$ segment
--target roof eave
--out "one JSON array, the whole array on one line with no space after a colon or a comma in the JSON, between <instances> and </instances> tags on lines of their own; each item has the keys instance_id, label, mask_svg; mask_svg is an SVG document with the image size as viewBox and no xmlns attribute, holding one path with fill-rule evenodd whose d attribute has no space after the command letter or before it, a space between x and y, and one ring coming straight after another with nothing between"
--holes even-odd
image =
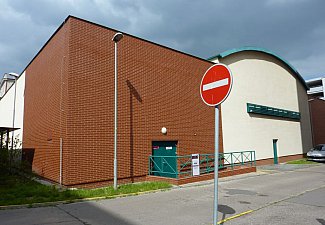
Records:
<instances>
[{"instance_id":1,"label":"roof eave","mask_svg":"<svg viewBox=\"0 0 325 225\"><path fill-rule=\"evenodd\" d=\"M208 58L207 60L210 60L224 58L228 56L239 52L248 51L253 51L262 52L270 55L276 58L285 64L290 70L290 71L294 73L298 79L302 84L306 90L309 90L309 88L305 81L298 71L287 61L278 55L268 50L263 48L253 47L243 47L241 48L237 48L231 49L214 56Z\"/></svg>"}]
</instances>

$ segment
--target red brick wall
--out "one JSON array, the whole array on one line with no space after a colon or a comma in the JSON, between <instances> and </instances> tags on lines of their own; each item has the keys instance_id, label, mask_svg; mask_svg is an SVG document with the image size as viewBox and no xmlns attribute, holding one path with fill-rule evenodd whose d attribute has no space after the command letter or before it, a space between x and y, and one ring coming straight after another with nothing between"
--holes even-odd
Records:
<instances>
[{"instance_id":1,"label":"red brick wall","mask_svg":"<svg viewBox=\"0 0 325 225\"><path fill-rule=\"evenodd\" d=\"M60 137L65 138L66 124L66 115L64 109L67 100L65 79L66 79L68 56L69 26L69 22L62 27L57 32L29 65L26 70L24 117L23 148L28 149L35 149L33 161L33 170L42 176L55 181L59 181L59 165Z\"/></svg>"},{"instance_id":2,"label":"red brick wall","mask_svg":"<svg viewBox=\"0 0 325 225\"><path fill-rule=\"evenodd\" d=\"M111 40L115 31L76 18L70 17L64 25L27 69L26 93L24 135L26 147L36 148L35 170L49 179L58 180L59 158L59 132L63 133L63 184L68 185L88 185L94 182L103 183L113 181L114 117L114 44ZM199 85L203 74L212 64L203 60L127 35L118 44L119 75L118 82L118 178L125 181L137 180L148 174L148 157L151 153L151 143L155 140L178 140L177 150L179 155L195 153L212 153L214 148L214 109L205 105L200 98ZM60 77L61 61L65 54L65 60L63 74L64 87L60 99ZM167 135L161 135L161 127L166 127L168 131ZM62 98L64 113L60 113L59 106ZM52 131L52 140L48 141L48 130ZM222 132L220 132L220 146L222 152ZM42 79L37 78L42 75Z\"/></svg>"},{"instance_id":3,"label":"red brick wall","mask_svg":"<svg viewBox=\"0 0 325 225\"><path fill-rule=\"evenodd\" d=\"M158 181L167 182L171 184L177 185L181 185L189 183L199 182L207 180L211 180L214 179L214 173L208 173L210 174L205 174L198 176L194 176L183 178L178 179L174 178L161 177L155 176L147 176L146 180L149 181ZM233 170L232 169L228 169L220 170L217 177L221 178L231 176L238 175L246 173L256 172L256 168L255 166L251 167L247 167L243 166L244 167L239 167Z\"/></svg>"},{"instance_id":4,"label":"red brick wall","mask_svg":"<svg viewBox=\"0 0 325 225\"><path fill-rule=\"evenodd\" d=\"M279 162L280 163L284 163L290 161L301 159L305 158L304 157L304 154L299 154L295 155L283 156L278 158ZM274 159L272 158L267 159L257 160L256 163L257 166L264 165L270 165L274 164Z\"/></svg>"},{"instance_id":5,"label":"red brick wall","mask_svg":"<svg viewBox=\"0 0 325 225\"><path fill-rule=\"evenodd\" d=\"M313 145L324 144L325 142L325 102L324 100L316 99L310 99L309 102L311 114L312 131L313 139Z\"/></svg>"}]
</instances>

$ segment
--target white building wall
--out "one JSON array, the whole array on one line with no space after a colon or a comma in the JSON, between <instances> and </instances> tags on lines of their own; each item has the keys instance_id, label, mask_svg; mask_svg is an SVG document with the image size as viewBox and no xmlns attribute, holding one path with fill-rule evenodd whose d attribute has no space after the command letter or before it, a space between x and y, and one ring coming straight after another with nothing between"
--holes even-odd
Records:
<instances>
[{"instance_id":1,"label":"white building wall","mask_svg":"<svg viewBox=\"0 0 325 225\"><path fill-rule=\"evenodd\" d=\"M17 80L16 96L15 119L15 127L21 129L14 131L14 137L18 137L22 144L23 130L23 124L24 104L24 100L25 80L25 71ZM0 101L0 127L12 127L13 125L13 119L14 97L15 87L14 84ZM11 132L10 135L10 139L12 135L12 133Z\"/></svg>"},{"instance_id":2,"label":"white building wall","mask_svg":"<svg viewBox=\"0 0 325 225\"><path fill-rule=\"evenodd\" d=\"M231 93L228 98L221 106L222 114L223 138L224 152L228 152L248 150L256 150L256 159L262 159L273 158L273 139L277 139L278 157L298 154L302 154L306 149L311 147L311 137L308 107L306 91L300 82L288 71L283 63L273 57L263 53L255 52L241 52L226 57L219 61L229 66L233 74L233 85ZM301 122L254 114L247 113L246 103L251 103L300 112L302 117ZM302 145L302 139L306 142Z\"/></svg>"}]
</instances>

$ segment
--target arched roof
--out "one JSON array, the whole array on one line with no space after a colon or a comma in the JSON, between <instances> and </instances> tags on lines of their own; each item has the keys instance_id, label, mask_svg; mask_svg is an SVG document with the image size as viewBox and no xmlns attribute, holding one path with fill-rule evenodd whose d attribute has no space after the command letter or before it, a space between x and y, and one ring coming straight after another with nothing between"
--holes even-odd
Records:
<instances>
[{"instance_id":1,"label":"arched roof","mask_svg":"<svg viewBox=\"0 0 325 225\"><path fill-rule=\"evenodd\" d=\"M248 51L255 51L264 53L272 56L276 58L285 64L296 77L302 84L306 89L307 90L309 89L305 81L296 69L288 62L284 59L278 55L266 49L257 47L240 47L242 48L237 48L231 49L217 55L211 57L206 60L212 60L217 58L219 59L224 58L228 56L239 52Z\"/></svg>"}]
</instances>

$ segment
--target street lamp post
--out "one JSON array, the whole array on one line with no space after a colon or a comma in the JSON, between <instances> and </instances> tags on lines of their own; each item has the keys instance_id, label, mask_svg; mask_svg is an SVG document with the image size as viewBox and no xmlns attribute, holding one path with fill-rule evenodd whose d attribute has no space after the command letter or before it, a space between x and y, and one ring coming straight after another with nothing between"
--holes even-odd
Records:
<instances>
[{"instance_id":1,"label":"street lamp post","mask_svg":"<svg viewBox=\"0 0 325 225\"><path fill-rule=\"evenodd\" d=\"M113 36L112 41L114 41L115 47L115 86L114 84L115 89L114 102L115 102L114 107L114 190L117 190L117 127L118 111L117 109L118 103L117 99L118 95L118 85L117 80L118 76L117 63L117 52L118 42L123 38L123 34L119 32Z\"/></svg>"}]
</instances>

